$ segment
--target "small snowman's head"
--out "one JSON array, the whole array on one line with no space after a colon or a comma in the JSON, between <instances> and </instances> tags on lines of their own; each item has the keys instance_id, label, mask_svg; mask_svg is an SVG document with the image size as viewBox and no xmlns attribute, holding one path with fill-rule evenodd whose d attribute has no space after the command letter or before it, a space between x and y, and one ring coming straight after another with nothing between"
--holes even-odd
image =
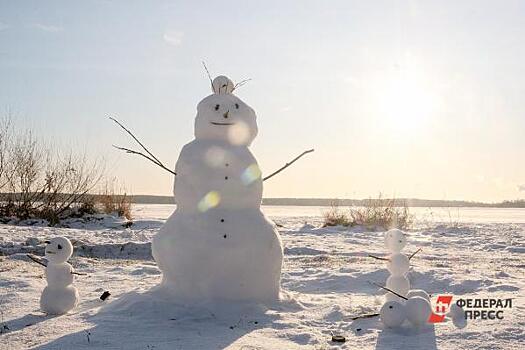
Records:
<instances>
[{"instance_id":1,"label":"small snowman's head","mask_svg":"<svg viewBox=\"0 0 525 350\"><path fill-rule=\"evenodd\" d=\"M232 94L234 86L231 80L224 76L218 76L213 80L212 85L213 94L203 99L197 106L197 114L195 122L195 135L196 139L205 140L215 140L224 141L236 145L240 145L249 146L257 134L258 130L256 120L256 115L253 109L236 96Z\"/></svg>"},{"instance_id":2,"label":"small snowman's head","mask_svg":"<svg viewBox=\"0 0 525 350\"><path fill-rule=\"evenodd\" d=\"M388 250L393 253L398 253L405 247L406 243L406 237L404 232L398 229L391 229L385 233L385 245Z\"/></svg>"},{"instance_id":3,"label":"small snowman's head","mask_svg":"<svg viewBox=\"0 0 525 350\"><path fill-rule=\"evenodd\" d=\"M49 262L56 263L63 263L67 261L71 256L73 252L73 246L68 238L62 237L56 237L46 242L47 244L45 248L45 256Z\"/></svg>"}]
</instances>

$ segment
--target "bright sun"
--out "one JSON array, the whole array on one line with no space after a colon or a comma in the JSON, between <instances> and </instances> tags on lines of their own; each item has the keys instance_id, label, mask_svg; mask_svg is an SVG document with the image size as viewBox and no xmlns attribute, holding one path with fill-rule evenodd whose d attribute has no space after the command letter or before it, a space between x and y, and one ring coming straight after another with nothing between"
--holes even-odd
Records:
<instances>
[{"instance_id":1,"label":"bright sun","mask_svg":"<svg viewBox=\"0 0 525 350\"><path fill-rule=\"evenodd\" d=\"M372 101L376 122L387 131L406 134L407 133L419 131L429 124L430 119L435 111L436 103L435 98L430 91L427 84L419 77L414 74L408 74L397 74L386 79L382 79L372 86Z\"/></svg>"}]
</instances>

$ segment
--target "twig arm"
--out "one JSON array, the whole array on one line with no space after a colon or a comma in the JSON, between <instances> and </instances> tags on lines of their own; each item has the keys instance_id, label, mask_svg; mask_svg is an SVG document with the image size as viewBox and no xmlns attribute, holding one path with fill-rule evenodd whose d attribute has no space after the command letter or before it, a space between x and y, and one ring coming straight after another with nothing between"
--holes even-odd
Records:
<instances>
[{"instance_id":1,"label":"twig arm","mask_svg":"<svg viewBox=\"0 0 525 350\"><path fill-rule=\"evenodd\" d=\"M43 262L40 258L31 254L26 254L26 256L30 258L33 261L40 265L47 267L47 264ZM85 273L71 271L71 274L82 276L88 275Z\"/></svg>"},{"instance_id":2,"label":"twig arm","mask_svg":"<svg viewBox=\"0 0 525 350\"><path fill-rule=\"evenodd\" d=\"M125 152L129 154L132 154L141 156L145 158L153 163L158 166L165 170L174 175L176 175L176 173L170 169L166 167L162 164L158 163L153 159L146 155L141 152L136 151L126 148L114 145L112 146L117 149Z\"/></svg>"},{"instance_id":3,"label":"twig arm","mask_svg":"<svg viewBox=\"0 0 525 350\"><path fill-rule=\"evenodd\" d=\"M117 120L115 118L111 117L108 118L113 121L129 134L148 154L148 155L152 157L157 164L162 165L162 162L155 157L137 138L134 134L123 125Z\"/></svg>"},{"instance_id":4,"label":"twig arm","mask_svg":"<svg viewBox=\"0 0 525 350\"><path fill-rule=\"evenodd\" d=\"M276 171L267 176L263 178L263 181L265 181L276 175L287 168L288 167L305 155L309 153L314 152L314 149L310 149L305 151L295 158Z\"/></svg>"},{"instance_id":5,"label":"twig arm","mask_svg":"<svg viewBox=\"0 0 525 350\"><path fill-rule=\"evenodd\" d=\"M386 261L390 261L390 259L382 257L380 257L370 254L368 254L368 258L369 257L379 260Z\"/></svg>"},{"instance_id":6,"label":"twig arm","mask_svg":"<svg viewBox=\"0 0 525 350\"><path fill-rule=\"evenodd\" d=\"M26 256L30 258L30 259L38 264L43 266L46 267L47 267L47 264L46 264L39 258L38 257L31 254L26 254Z\"/></svg>"},{"instance_id":7,"label":"twig arm","mask_svg":"<svg viewBox=\"0 0 525 350\"><path fill-rule=\"evenodd\" d=\"M112 146L127 153L132 154L139 155L147 159L152 162L156 165L169 172L174 175L176 175L176 173L170 169L165 166L157 157L150 152L144 144L142 144L134 134L121 123L113 117L109 117L109 119L116 123L120 127L137 142L140 146L147 154L141 152L118 146Z\"/></svg>"},{"instance_id":8,"label":"twig arm","mask_svg":"<svg viewBox=\"0 0 525 350\"><path fill-rule=\"evenodd\" d=\"M408 259L409 259L409 261L418 253L423 249L421 248L419 248L419 249L415 251L415 252L410 255Z\"/></svg>"},{"instance_id":9,"label":"twig arm","mask_svg":"<svg viewBox=\"0 0 525 350\"><path fill-rule=\"evenodd\" d=\"M370 281L369 282L369 283L387 291L405 300L408 300L408 298L399 294L396 292L386 287L374 282Z\"/></svg>"},{"instance_id":10,"label":"twig arm","mask_svg":"<svg viewBox=\"0 0 525 350\"><path fill-rule=\"evenodd\" d=\"M82 276L86 276L88 274L79 272L73 271L72 270L71 274L76 275Z\"/></svg>"}]
</instances>

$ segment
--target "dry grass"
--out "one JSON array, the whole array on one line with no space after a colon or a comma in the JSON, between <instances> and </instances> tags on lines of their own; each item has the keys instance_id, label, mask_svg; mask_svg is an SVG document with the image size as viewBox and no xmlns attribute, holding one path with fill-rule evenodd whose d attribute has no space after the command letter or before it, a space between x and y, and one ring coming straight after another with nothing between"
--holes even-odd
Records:
<instances>
[{"instance_id":1,"label":"dry grass","mask_svg":"<svg viewBox=\"0 0 525 350\"><path fill-rule=\"evenodd\" d=\"M96 205L98 205L103 213L116 215L118 216L127 218L128 220L132 220L132 216L131 212L132 206L132 202L131 197L126 194L125 190L121 187L117 190L116 180L114 180L110 183L107 183L104 191L101 195L97 196L97 201Z\"/></svg>"},{"instance_id":2,"label":"dry grass","mask_svg":"<svg viewBox=\"0 0 525 350\"><path fill-rule=\"evenodd\" d=\"M409 211L409 208L405 202L400 202L395 199L385 199L380 196L376 199L371 198L366 200L363 206L350 208L346 211L341 210L335 202L329 211L324 214L324 226L364 226L368 228L373 228L380 227L385 229L396 228L405 229L410 227L412 223L412 216Z\"/></svg>"}]
</instances>

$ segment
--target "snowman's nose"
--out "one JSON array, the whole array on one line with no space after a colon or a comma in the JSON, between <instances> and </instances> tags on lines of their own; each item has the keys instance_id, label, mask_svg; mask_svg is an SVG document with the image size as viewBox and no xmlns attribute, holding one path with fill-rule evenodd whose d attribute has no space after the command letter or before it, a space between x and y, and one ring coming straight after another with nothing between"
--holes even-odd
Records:
<instances>
[{"instance_id":1,"label":"snowman's nose","mask_svg":"<svg viewBox=\"0 0 525 350\"><path fill-rule=\"evenodd\" d=\"M229 110L223 114L223 116L226 120L227 119L229 114Z\"/></svg>"}]
</instances>

